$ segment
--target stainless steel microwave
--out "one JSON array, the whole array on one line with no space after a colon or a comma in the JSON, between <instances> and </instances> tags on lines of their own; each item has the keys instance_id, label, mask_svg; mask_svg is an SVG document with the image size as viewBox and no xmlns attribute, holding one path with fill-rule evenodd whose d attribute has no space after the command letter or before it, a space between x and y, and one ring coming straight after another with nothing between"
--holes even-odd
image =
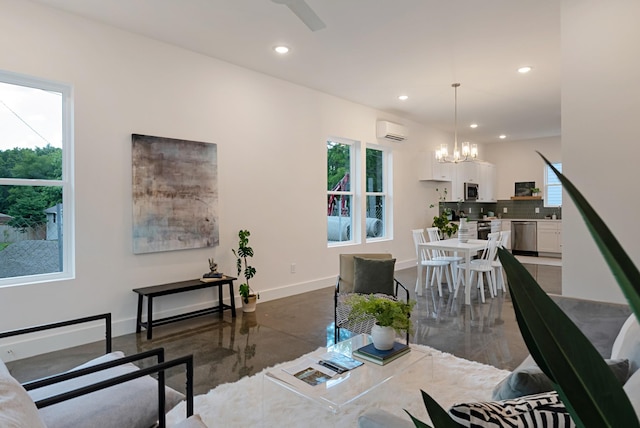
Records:
<instances>
[{"instance_id":1,"label":"stainless steel microwave","mask_svg":"<svg viewBox=\"0 0 640 428\"><path fill-rule=\"evenodd\" d=\"M478 184L472 183L464 183L464 200L467 201L476 201L478 198Z\"/></svg>"}]
</instances>

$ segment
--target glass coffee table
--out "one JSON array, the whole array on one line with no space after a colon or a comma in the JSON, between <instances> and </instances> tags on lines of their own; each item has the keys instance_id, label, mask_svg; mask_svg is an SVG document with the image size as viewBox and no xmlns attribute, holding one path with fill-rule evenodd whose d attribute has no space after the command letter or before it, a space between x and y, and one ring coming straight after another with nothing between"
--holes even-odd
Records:
<instances>
[{"instance_id":1,"label":"glass coffee table","mask_svg":"<svg viewBox=\"0 0 640 428\"><path fill-rule=\"evenodd\" d=\"M416 363L432 355L415 349L383 366L362 359L363 364L341 374L329 370L327 378L317 380L318 384L312 385L295 377L305 367L309 367L326 357L328 353L338 353L351 357L353 351L371 342L370 335L362 334L336 344L327 348L323 348L290 362L265 372L263 380L263 426L268 426L278 420L281 405L273 403L275 395L278 403L286 402L289 408L299 410L298 415L301 419L297 423L304 422L304 427L335 425L347 408L362 397L371 393Z\"/></svg>"}]
</instances>

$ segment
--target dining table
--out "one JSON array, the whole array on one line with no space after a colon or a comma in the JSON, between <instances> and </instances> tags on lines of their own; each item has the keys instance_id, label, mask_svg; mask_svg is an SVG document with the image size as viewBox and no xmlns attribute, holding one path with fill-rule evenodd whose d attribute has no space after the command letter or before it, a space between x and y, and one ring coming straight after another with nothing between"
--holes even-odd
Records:
<instances>
[{"instance_id":1,"label":"dining table","mask_svg":"<svg viewBox=\"0 0 640 428\"><path fill-rule=\"evenodd\" d=\"M488 242L487 240L471 239L465 242L460 241L457 237L448 239L419 243L418 246L431 250L437 250L452 251L456 256L460 255L464 256L465 268L465 304L470 305L471 301L470 292L471 294L470 277L471 257L481 251L486 247ZM424 286L422 276L419 280L420 287Z\"/></svg>"}]
</instances>

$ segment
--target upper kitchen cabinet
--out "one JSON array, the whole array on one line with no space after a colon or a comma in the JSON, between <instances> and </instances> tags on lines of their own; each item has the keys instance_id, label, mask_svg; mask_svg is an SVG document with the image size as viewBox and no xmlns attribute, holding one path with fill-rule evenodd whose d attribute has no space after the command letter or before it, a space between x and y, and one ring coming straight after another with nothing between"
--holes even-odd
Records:
<instances>
[{"instance_id":1,"label":"upper kitchen cabinet","mask_svg":"<svg viewBox=\"0 0 640 428\"><path fill-rule=\"evenodd\" d=\"M497 199L495 198L496 178L496 172L495 165L487 162L477 162L480 180L478 195L478 201L485 202L493 202Z\"/></svg>"},{"instance_id":2,"label":"upper kitchen cabinet","mask_svg":"<svg viewBox=\"0 0 640 428\"><path fill-rule=\"evenodd\" d=\"M487 162L479 162L441 163L436 160L434 152L425 152L420 155L419 180L426 181L451 182L451 190L446 200L456 202L464 199L464 183L473 183L478 184L478 202L495 202L496 174L495 165Z\"/></svg>"},{"instance_id":3,"label":"upper kitchen cabinet","mask_svg":"<svg viewBox=\"0 0 640 428\"><path fill-rule=\"evenodd\" d=\"M436 160L434 152L425 152L420 156L419 179L425 181L452 181L452 164L448 163L441 163Z\"/></svg>"}]
</instances>

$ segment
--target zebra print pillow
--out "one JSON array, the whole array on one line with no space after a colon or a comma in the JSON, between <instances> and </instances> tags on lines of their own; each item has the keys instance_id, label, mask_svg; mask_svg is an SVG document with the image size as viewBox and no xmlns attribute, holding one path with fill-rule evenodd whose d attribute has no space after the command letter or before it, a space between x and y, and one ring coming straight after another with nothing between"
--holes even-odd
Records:
<instances>
[{"instance_id":1,"label":"zebra print pillow","mask_svg":"<svg viewBox=\"0 0 640 428\"><path fill-rule=\"evenodd\" d=\"M450 408L449 413L453 419L464 427L475 428L531 427L544 428L572 428L576 427L568 412L555 391L547 393L532 395L510 400L488 402L457 404Z\"/></svg>"}]
</instances>

